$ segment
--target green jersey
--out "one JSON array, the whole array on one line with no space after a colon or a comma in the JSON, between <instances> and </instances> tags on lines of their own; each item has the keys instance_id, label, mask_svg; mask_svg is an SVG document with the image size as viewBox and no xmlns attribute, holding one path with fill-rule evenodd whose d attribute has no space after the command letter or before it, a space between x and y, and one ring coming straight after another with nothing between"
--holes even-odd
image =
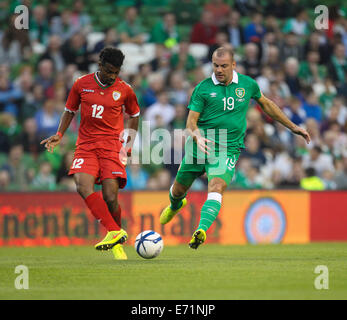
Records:
<instances>
[{"instance_id":1,"label":"green jersey","mask_svg":"<svg viewBox=\"0 0 347 320\"><path fill-rule=\"evenodd\" d=\"M255 80L245 75L239 74L234 71L232 82L227 86L219 82L213 73L212 78L208 78L199 83L194 90L188 106L189 109L201 113L197 125L204 137L214 142L214 147L211 151L215 152L217 156L223 148L229 156L236 149L244 148L244 138L247 125L246 120L246 115L249 107L250 99L258 99L262 96L259 87ZM192 139L189 137L186 144L186 152L189 154L192 150L194 158L200 158L201 153L197 149L195 141L192 146Z\"/></svg>"}]
</instances>

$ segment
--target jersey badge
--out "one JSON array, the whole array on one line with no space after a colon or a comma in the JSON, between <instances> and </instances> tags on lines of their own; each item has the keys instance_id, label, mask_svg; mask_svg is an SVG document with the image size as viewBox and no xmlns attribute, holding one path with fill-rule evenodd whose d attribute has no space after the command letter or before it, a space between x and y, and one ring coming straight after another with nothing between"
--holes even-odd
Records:
<instances>
[{"instance_id":1,"label":"jersey badge","mask_svg":"<svg viewBox=\"0 0 347 320\"><path fill-rule=\"evenodd\" d=\"M119 100L120 96L121 98L121 93L117 91L113 91L112 95L114 100L116 101Z\"/></svg>"},{"instance_id":2,"label":"jersey badge","mask_svg":"<svg viewBox=\"0 0 347 320\"><path fill-rule=\"evenodd\" d=\"M245 93L245 89L243 88L236 88L235 91L236 95L241 99L244 97Z\"/></svg>"}]
</instances>

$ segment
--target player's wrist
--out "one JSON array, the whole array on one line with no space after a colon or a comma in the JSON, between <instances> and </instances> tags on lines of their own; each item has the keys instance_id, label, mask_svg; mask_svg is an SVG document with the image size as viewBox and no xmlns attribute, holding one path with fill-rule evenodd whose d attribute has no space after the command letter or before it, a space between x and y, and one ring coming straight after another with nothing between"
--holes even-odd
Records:
<instances>
[{"instance_id":1,"label":"player's wrist","mask_svg":"<svg viewBox=\"0 0 347 320\"><path fill-rule=\"evenodd\" d=\"M61 140L63 136L63 135L59 130L58 132L57 130L56 135L58 135Z\"/></svg>"}]
</instances>

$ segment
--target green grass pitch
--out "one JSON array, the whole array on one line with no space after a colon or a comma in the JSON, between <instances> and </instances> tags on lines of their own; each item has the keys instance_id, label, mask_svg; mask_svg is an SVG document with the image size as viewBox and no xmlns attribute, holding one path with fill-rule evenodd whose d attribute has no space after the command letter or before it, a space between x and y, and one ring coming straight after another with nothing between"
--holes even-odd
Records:
<instances>
[{"instance_id":1,"label":"green grass pitch","mask_svg":"<svg viewBox=\"0 0 347 320\"><path fill-rule=\"evenodd\" d=\"M152 260L145 260L139 257L132 246L125 246L129 261L114 261L111 252L98 252L92 247L72 247L0 248L0 299L128 299L132 300L143 299L176 300L194 299L215 299L219 300L240 299L347 299L347 243L319 243L303 245L257 245L231 246L213 245L207 243L195 251L186 246L166 246L160 256ZM26 265L29 271L29 290L15 290L14 283L17 275L14 268L18 265ZM314 272L317 265L326 265L329 271L329 288L317 290L314 285L315 278L320 275Z\"/></svg>"}]
</instances>

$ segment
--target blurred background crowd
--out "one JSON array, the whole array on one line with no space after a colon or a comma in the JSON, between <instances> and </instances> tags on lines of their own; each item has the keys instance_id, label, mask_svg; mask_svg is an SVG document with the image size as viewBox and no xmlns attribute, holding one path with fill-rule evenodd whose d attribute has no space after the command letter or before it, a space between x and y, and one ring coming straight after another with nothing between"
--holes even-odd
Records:
<instances>
[{"instance_id":1,"label":"blurred background crowd","mask_svg":"<svg viewBox=\"0 0 347 320\"><path fill-rule=\"evenodd\" d=\"M40 141L56 132L69 90L77 77L97 70L98 53L107 45L119 47L126 55L121 77L132 85L138 97L142 119L151 121L151 128L184 129L189 99L193 89L198 83L212 74L210 61L213 50L222 45L231 46L235 52L237 71L255 78L263 93L281 108L293 122L306 128L313 139L308 146L301 137L296 137L283 127L264 115L255 102L249 107L246 146L237 165L236 175L230 188L248 189L261 188L289 188L313 190L347 189L347 5L343 0L323 1L329 8L328 29L316 30L315 20L318 15L313 9L322 1L306 0L139 0L40 0L0 0L0 191L55 190L75 190L73 179L66 174L72 160L79 124L79 115L75 117L60 146L51 154L43 150ZM126 190L168 190L180 164L131 164L127 167L128 179ZM29 8L29 29L16 29L15 22L18 15L14 14L16 6L22 4ZM192 190L206 190L206 178L202 177L193 184ZM182 142L173 140L171 158L179 148L183 148Z\"/></svg>"}]
</instances>

